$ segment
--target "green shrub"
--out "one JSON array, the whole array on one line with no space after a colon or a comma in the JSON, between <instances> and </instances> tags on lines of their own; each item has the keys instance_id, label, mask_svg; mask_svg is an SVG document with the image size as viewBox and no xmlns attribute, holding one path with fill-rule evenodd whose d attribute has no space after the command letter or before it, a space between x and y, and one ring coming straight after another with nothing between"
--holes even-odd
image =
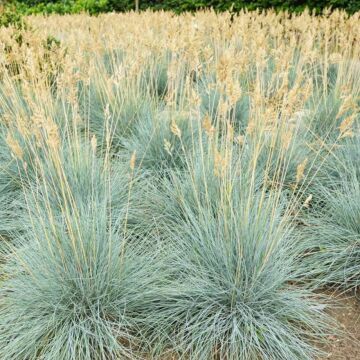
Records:
<instances>
[{"instance_id":1,"label":"green shrub","mask_svg":"<svg viewBox=\"0 0 360 360\"><path fill-rule=\"evenodd\" d=\"M339 9L344 9L350 14L360 10L360 3L356 0L322 0L318 1L314 0L288 0L284 1L276 0L260 0L256 1L246 0L212 0L208 1L200 0L140 0L140 9L166 10L178 13L186 11L192 12L198 10L208 8L212 8L216 11L229 11L237 12L243 9L254 10L258 9L263 10L271 8L278 10L285 10L293 12L300 12L307 8L314 10L318 13L326 8ZM104 12L113 11L120 12L134 10L135 6L134 0L67 0L63 1L55 0L17 0L19 5L16 5L20 13L31 14L42 13L46 14L55 13L63 14L68 13L72 13L87 12L93 15Z\"/></svg>"},{"instance_id":2,"label":"green shrub","mask_svg":"<svg viewBox=\"0 0 360 360\"><path fill-rule=\"evenodd\" d=\"M15 26L16 28L20 28L24 25L23 24L22 18L20 10L19 12L15 6L5 6L7 7L0 8L0 26L8 27L9 26Z\"/></svg>"}]
</instances>

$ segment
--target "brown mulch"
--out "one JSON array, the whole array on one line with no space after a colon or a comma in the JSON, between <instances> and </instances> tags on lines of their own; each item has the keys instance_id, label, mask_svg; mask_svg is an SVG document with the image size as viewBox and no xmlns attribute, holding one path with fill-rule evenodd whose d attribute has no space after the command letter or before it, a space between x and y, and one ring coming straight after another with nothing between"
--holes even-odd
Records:
<instances>
[{"instance_id":1,"label":"brown mulch","mask_svg":"<svg viewBox=\"0 0 360 360\"><path fill-rule=\"evenodd\" d=\"M321 359L342 360L360 360L360 299L351 294L332 293L331 296L336 302L336 306L330 308L329 313L338 323L343 334L338 336L332 336L329 338L330 342L329 346L324 350L327 355Z\"/></svg>"}]
</instances>

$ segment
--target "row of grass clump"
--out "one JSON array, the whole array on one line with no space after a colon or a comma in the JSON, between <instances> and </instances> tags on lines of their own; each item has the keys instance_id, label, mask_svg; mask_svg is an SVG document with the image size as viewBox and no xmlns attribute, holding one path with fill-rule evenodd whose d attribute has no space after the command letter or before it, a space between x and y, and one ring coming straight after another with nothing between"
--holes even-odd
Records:
<instances>
[{"instance_id":1,"label":"row of grass clump","mask_svg":"<svg viewBox=\"0 0 360 360\"><path fill-rule=\"evenodd\" d=\"M14 29L3 30L11 50L1 65L0 200L0 359L110 359L125 358L254 359L312 359L321 354L319 346L327 341L333 322L326 313L327 298L318 291L330 287L347 291L358 289L360 279L359 256L359 115L360 69L357 60L356 14L352 19L339 12L327 17L314 18L306 13L290 20L283 14L240 14L229 27L230 15L205 12L189 17L153 13L66 18L30 18L31 29L21 29L21 44L12 37ZM49 31L54 37L46 48ZM71 30L66 21L79 24ZM338 41L344 37L350 40L345 44ZM120 37L126 27L128 37Z\"/></svg>"}]
</instances>

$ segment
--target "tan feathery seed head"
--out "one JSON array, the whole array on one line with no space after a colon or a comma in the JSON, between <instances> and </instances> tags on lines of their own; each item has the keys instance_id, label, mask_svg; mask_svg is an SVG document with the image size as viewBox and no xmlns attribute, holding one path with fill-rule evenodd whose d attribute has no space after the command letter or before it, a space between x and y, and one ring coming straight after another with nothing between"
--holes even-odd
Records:
<instances>
[{"instance_id":1,"label":"tan feathery seed head","mask_svg":"<svg viewBox=\"0 0 360 360\"><path fill-rule=\"evenodd\" d=\"M214 156L214 174L216 177L220 177L224 176L226 170L229 163L228 155L222 155L219 151L215 149Z\"/></svg>"},{"instance_id":2,"label":"tan feathery seed head","mask_svg":"<svg viewBox=\"0 0 360 360\"><path fill-rule=\"evenodd\" d=\"M220 58L217 65L216 71L218 80L223 83L225 83L227 79L231 74L230 75L231 69L231 55L229 51L225 51L223 55Z\"/></svg>"},{"instance_id":3,"label":"tan feathery seed head","mask_svg":"<svg viewBox=\"0 0 360 360\"><path fill-rule=\"evenodd\" d=\"M281 134L281 143L282 147L284 150L288 150L290 146L292 139L293 135L293 131L289 130L291 129L285 129L287 130L283 130Z\"/></svg>"},{"instance_id":4,"label":"tan feathery seed head","mask_svg":"<svg viewBox=\"0 0 360 360\"><path fill-rule=\"evenodd\" d=\"M44 128L46 132L47 136L47 143L49 147L55 150L59 148L61 140L60 139L59 130L57 125L51 120L50 120L45 124Z\"/></svg>"},{"instance_id":5,"label":"tan feathery seed head","mask_svg":"<svg viewBox=\"0 0 360 360\"><path fill-rule=\"evenodd\" d=\"M251 117L248 122L246 129L246 134L250 136L252 136L254 134L256 126L256 122L254 118L252 117Z\"/></svg>"},{"instance_id":6,"label":"tan feathery seed head","mask_svg":"<svg viewBox=\"0 0 360 360\"><path fill-rule=\"evenodd\" d=\"M296 174L296 184L299 184L304 178L304 174L306 166L308 162L308 160L306 157L299 165L298 163Z\"/></svg>"},{"instance_id":7,"label":"tan feathery seed head","mask_svg":"<svg viewBox=\"0 0 360 360\"><path fill-rule=\"evenodd\" d=\"M196 107L199 107L201 104L201 98L199 94L192 88L191 87L190 94L190 103Z\"/></svg>"},{"instance_id":8,"label":"tan feathery seed head","mask_svg":"<svg viewBox=\"0 0 360 360\"><path fill-rule=\"evenodd\" d=\"M232 142L234 138L234 129L230 121L227 121L226 131L227 131L226 135L227 141Z\"/></svg>"},{"instance_id":9,"label":"tan feathery seed head","mask_svg":"<svg viewBox=\"0 0 360 360\"><path fill-rule=\"evenodd\" d=\"M219 102L218 109L218 114L220 117L225 119L227 116L227 114L230 109L230 107L228 101L227 101L223 99L222 98Z\"/></svg>"},{"instance_id":10,"label":"tan feathery seed head","mask_svg":"<svg viewBox=\"0 0 360 360\"><path fill-rule=\"evenodd\" d=\"M340 138L348 137L352 137L354 134L352 128L353 123L357 116L357 114L355 113L346 117L341 123L339 127L340 134Z\"/></svg>"},{"instance_id":11,"label":"tan feathery seed head","mask_svg":"<svg viewBox=\"0 0 360 360\"><path fill-rule=\"evenodd\" d=\"M168 89L168 90L165 97L165 101L166 105L170 107L176 105L176 94L174 90L172 89Z\"/></svg>"},{"instance_id":12,"label":"tan feathery seed head","mask_svg":"<svg viewBox=\"0 0 360 360\"><path fill-rule=\"evenodd\" d=\"M177 124L176 124L175 120L172 120L170 127L171 132L177 137L180 139L181 137L181 131Z\"/></svg>"},{"instance_id":13,"label":"tan feathery seed head","mask_svg":"<svg viewBox=\"0 0 360 360\"><path fill-rule=\"evenodd\" d=\"M240 98L242 94L242 91L240 85L236 82L232 81L228 81L226 84L226 93L228 97L230 106L234 106L236 103Z\"/></svg>"},{"instance_id":14,"label":"tan feathery seed head","mask_svg":"<svg viewBox=\"0 0 360 360\"><path fill-rule=\"evenodd\" d=\"M240 145L243 145L245 141L245 136L243 135L239 135L235 137L235 142Z\"/></svg>"},{"instance_id":15,"label":"tan feathery seed head","mask_svg":"<svg viewBox=\"0 0 360 360\"><path fill-rule=\"evenodd\" d=\"M130 168L133 172L134 171L136 162L136 149L132 154L130 160Z\"/></svg>"},{"instance_id":16,"label":"tan feathery seed head","mask_svg":"<svg viewBox=\"0 0 360 360\"><path fill-rule=\"evenodd\" d=\"M10 132L9 131L6 138L6 142L10 149L13 156L18 159L22 160L24 155L23 150L17 140L12 136Z\"/></svg>"},{"instance_id":17,"label":"tan feathery seed head","mask_svg":"<svg viewBox=\"0 0 360 360\"><path fill-rule=\"evenodd\" d=\"M211 122L211 118L210 118L209 114L206 114L202 122L202 126L205 131L205 132L210 139L213 137L215 130L215 129Z\"/></svg>"},{"instance_id":18,"label":"tan feathery seed head","mask_svg":"<svg viewBox=\"0 0 360 360\"><path fill-rule=\"evenodd\" d=\"M356 111L358 107L354 98L352 94L350 93L351 94L343 95L341 97L343 100L340 107L336 117L336 119L338 119L345 114L350 111ZM352 90L348 88L343 90L342 91L350 92Z\"/></svg>"}]
</instances>

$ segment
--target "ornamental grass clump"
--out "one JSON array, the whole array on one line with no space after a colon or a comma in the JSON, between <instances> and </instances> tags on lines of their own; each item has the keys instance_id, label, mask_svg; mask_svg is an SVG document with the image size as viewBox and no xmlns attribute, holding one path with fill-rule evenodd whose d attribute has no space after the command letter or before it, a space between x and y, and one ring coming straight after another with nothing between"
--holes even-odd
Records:
<instances>
[{"instance_id":1,"label":"ornamental grass clump","mask_svg":"<svg viewBox=\"0 0 360 360\"><path fill-rule=\"evenodd\" d=\"M309 13L240 12L236 15L206 11L180 15L147 11L142 13L26 17L27 28L0 27L0 106L0 359L166 359L314 359L329 333L323 289L332 286L351 290L358 287L357 214L359 163L360 26L359 13L350 16L340 11L314 16Z\"/></svg>"},{"instance_id":2,"label":"ornamental grass clump","mask_svg":"<svg viewBox=\"0 0 360 360\"><path fill-rule=\"evenodd\" d=\"M70 148L73 153L67 152L64 158L52 153L53 174L39 179L37 184L28 190L26 197L31 225L26 233L19 235L15 246L9 245L7 250L9 257L2 268L3 278L0 293L0 358L5 359L28 359L43 358L70 359L137 358L147 346L144 335L156 319L151 320L152 308L157 299L158 287L165 272L161 272L161 262L154 251L150 257L141 246L141 232L134 233L127 230L127 221L129 202L129 189L120 178L110 178L110 170L107 166L100 168L94 155L90 161L85 147L78 149ZM43 165L44 174L50 166ZM139 241L131 241L134 236Z\"/></svg>"},{"instance_id":3,"label":"ornamental grass clump","mask_svg":"<svg viewBox=\"0 0 360 360\"><path fill-rule=\"evenodd\" d=\"M233 359L252 359L260 357L266 359L312 359L317 352L312 342L325 336L325 318L321 301L304 286L295 282L297 271L295 258L298 254L297 240L290 225L282 215L284 204L277 193L267 194L239 175L222 179L215 193L212 184L217 178L208 173L203 179L206 192L200 192L193 173L173 178L172 185L168 187L168 200L178 213L170 214L179 226L167 229L172 242L178 246L172 263L179 271L178 279L169 291L168 298L158 311L165 323L161 328L172 341L167 345L181 356L199 359L224 358ZM171 206L167 206L167 211L171 211Z\"/></svg>"},{"instance_id":4,"label":"ornamental grass clump","mask_svg":"<svg viewBox=\"0 0 360 360\"><path fill-rule=\"evenodd\" d=\"M109 84L97 74L98 78L92 79L89 84L80 83L78 92L81 117L85 120L82 126L85 133L89 133L95 135L98 140L98 149L104 151L110 144L111 152L114 154L124 149L125 143L128 138L132 136L137 124L142 121L150 114L154 112L154 107L150 98L140 95L129 96L128 89L124 89L122 84Z\"/></svg>"},{"instance_id":5,"label":"ornamental grass clump","mask_svg":"<svg viewBox=\"0 0 360 360\"><path fill-rule=\"evenodd\" d=\"M19 233L24 231L28 226L26 206L23 190L32 180L33 176L31 169L28 170L25 160L29 160L29 153L21 146L20 139L12 135L7 128L3 127L0 130L0 201L1 205L0 210L0 249L3 241L9 241Z\"/></svg>"},{"instance_id":6,"label":"ornamental grass clump","mask_svg":"<svg viewBox=\"0 0 360 360\"><path fill-rule=\"evenodd\" d=\"M158 109L156 113L148 113L142 120L138 122L131 137L125 143L125 147L128 155L136 152L136 164L142 171L150 173L154 175L167 175L171 170L175 170L183 169L203 140L199 122L191 117L191 113L184 111L184 112L168 109ZM124 155L120 151L119 155L120 159Z\"/></svg>"},{"instance_id":7,"label":"ornamental grass clump","mask_svg":"<svg viewBox=\"0 0 360 360\"><path fill-rule=\"evenodd\" d=\"M163 204L159 199L160 194L154 194L158 205L164 212L157 223L161 233L167 234L167 240L174 244L174 252L171 257L171 266L178 270L177 277L168 289L168 294L156 310L163 324L157 336L165 350L177 353L182 357L201 359L223 358L234 359L252 359L260 357L266 359L312 359L317 352L312 342L325 337L326 317L323 312L324 307L318 297L297 281L296 257L299 255L296 236L286 211L286 201L279 192L265 190L257 179L252 178L252 168L235 161L219 164L217 160L208 162L204 159L201 165L179 174L173 174L171 180L165 180L165 186L161 189Z\"/></svg>"},{"instance_id":8,"label":"ornamental grass clump","mask_svg":"<svg viewBox=\"0 0 360 360\"><path fill-rule=\"evenodd\" d=\"M316 285L321 287L328 286L344 290L353 290L358 288L360 284L360 266L359 262L360 258L359 243L359 224L358 220L360 212L359 205L360 190L358 177L354 174L350 178L340 183L339 182L333 183L334 187L328 187L319 185L316 192L317 199L322 201L315 214L311 212L303 218L306 226L302 231L302 242L306 256L303 260L301 265L306 267L308 271L308 276L314 281Z\"/></svg>"},{"instance_id":9,"label":"ornamental grass clump","mask_svg":"<svg viewBox=\"0 0 360 360\"><path fill-rule=\"evenodd\" d=\"M358 218L360 209L358 205L360 192L359 187L359 137L358 135L340 140L327 156L310 190L315 198L313 207L300 216L306 226L301 229L302 237L301 243L304 248L305 257L300 265L308 268L310 277L319 287L330 286L346 290L355 289L360 285L359 278L359 227Z\"/></svg>"}]
</instances>

